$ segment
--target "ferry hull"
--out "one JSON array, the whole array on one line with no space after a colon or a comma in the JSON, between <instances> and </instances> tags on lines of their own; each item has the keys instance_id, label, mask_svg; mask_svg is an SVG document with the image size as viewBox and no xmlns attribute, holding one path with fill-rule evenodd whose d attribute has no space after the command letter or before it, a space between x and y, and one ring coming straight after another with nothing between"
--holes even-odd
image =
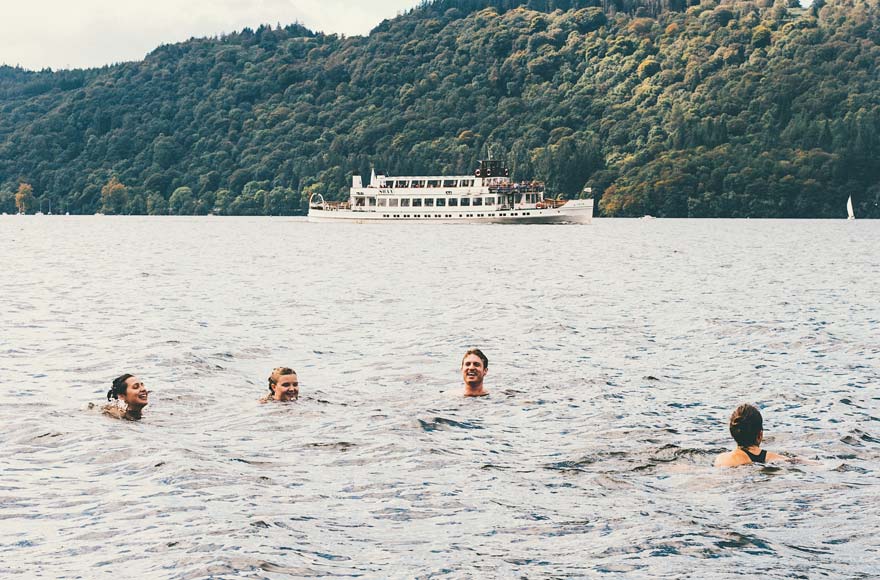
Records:
<instances>
[{"instance_id":1,"label":"ferry hull","mask_svg":"<svg viewBox=\"0 0 880 580\"><path fill-rule=\"evenodd\" d=\"M327 209L310 208L307 219L311 222L338 222L361 223L398 222L469 223L568 223L591 224L593 209L593 199L586 200L573 200L560 207L539 209L531 208L474 212L469 215L463 212L451 213L440 211L427 212L423 210L418 213L411 211L404 212L400 211L392 212L388 210L380 211L373 210Z\"/></svg>"}]
</instances>

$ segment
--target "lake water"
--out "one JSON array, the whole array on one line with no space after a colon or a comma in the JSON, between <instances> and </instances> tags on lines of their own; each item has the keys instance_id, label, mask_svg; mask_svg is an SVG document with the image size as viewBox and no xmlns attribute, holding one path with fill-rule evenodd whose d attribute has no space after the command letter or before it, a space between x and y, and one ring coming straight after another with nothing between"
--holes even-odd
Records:
<instances>
[{"instance_id":1,"label":"lake water","mask_svg":"<svg viewBox=\"0 0 880 580\"><path fill-rule=\"evenodd\" d=\"M597 220L590 226L559 225L311 224L297 218L7 217L0 218L0 576L7 578L527 578L612 577L640 578L876 578L880 573L880 221ZM734 406L748 400L761 406L768 448L812 461L769 467L711 468L714 455L733 446L725 425ZM153 392L143 422L118 422L87 408L103 400L113 378L123 372L136 373ZM473 345L489 355L488 399L461 399L460 358ZM301 400L290 404L257 404L273 366L290 365L300 373Z\"/></svg>"}]
</instances>

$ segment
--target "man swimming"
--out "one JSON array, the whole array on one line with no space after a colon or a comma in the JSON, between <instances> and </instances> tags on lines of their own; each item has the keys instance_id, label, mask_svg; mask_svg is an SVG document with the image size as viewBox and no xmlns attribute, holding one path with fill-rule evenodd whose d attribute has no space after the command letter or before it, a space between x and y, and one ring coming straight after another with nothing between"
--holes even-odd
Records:
<instances>
[{"instance_id":1,"label":"man swimming","mask_svg":"<svg viewBox=\"0 0 880 580\"><path fill-rule=\"evenodd\" d=\"M465 386L464 396L469 397L485 396L489 394L483 387L484 378L488 372L488 359L484 353L478 349L474 348L468 350L465 354L462 360L461 367L462 378Z\"/></svg>"},{"instance_id":2,"label":"man swimming","mask_svg":"<svg viewBox=\"0 0 880 580\"><path fill-rule=\"evenodd\" d=\"M109 403L101 410L106 414L116 418L136 421L142 419L142 410L148 403L149 392L138 378L130 374L123 374L112 382L112 388L107 392L107 400L116 399L115 403Z\"/></svg>"},{"instance_id":3,"label":"man swimming","mask_svg":"<svg viewBox=\"0 0 880 580\"><path fill-rule=\"evenodd\" d=\"M299 389L299 384L297 374L293 369L286 367L276 367L272 372L268 379L268 383L269 393L260 399L260 402L264 403L272 400L282 402L294 400L298 399Z\"/></svg>"},{"instance_id":4,"label":"man swimming","mask_svg":"<svg viewBox=\"0 0 880 580\"><path fill-rule=\"evenodd\" d=\"M760 445L763 440L763 421L761 413L753 404L742 404L734 410L730 418L729 425L730 432L737 444L737 448L730 452L719 454L716 458L714 463L715 467L730 467L753 463L764 463L769 461L788 460L783 456L760 449Z\"/></svg>"}]
</instances>

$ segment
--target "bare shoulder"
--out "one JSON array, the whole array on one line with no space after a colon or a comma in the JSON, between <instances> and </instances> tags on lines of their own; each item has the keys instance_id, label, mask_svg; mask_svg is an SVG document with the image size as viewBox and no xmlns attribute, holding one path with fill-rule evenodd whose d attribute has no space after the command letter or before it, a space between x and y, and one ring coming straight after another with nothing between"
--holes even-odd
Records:
<instances>
[{"instance_id":1,"label":"bare shoulder","mask_svg":"<svg viewBox=\"0 0 880 580\"><path fill-rule=\"evenodd\" d=\"M739 450L722 453L717 456L714 465L716 467L734 467L745 464L750 462L747 456Z\"/></svg>"},{"instance_id":2,"label":"bare shoulder","mask_svg":"<svg viewBox=\"0 0 880 580\"><path fill-rule=\"evenodd\" d=\"M720 454L716 456L714 463L714 467L731 467L739 464L732 459L733 452L726 452Z\"/></svg>"},{"instance_id":3,"label":"bare shoulder","mask_svg":"<svg viewBox=\"0 0 880 580\"><path fill-rule=\"evenodd\" d=\"M111 403L106 405L102 409L102 413L111 417L119 419L122 419L124 415L124 410L116 405Z\"/></svg>"}]
</instances>

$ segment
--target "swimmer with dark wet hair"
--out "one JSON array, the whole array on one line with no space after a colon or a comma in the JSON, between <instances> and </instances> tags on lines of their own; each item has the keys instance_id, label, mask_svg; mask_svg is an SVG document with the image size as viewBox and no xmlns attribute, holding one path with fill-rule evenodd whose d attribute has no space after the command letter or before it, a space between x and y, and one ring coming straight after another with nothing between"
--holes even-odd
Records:
<instances>
[{"instance_id":1,"label":"swimmer with dark wet hair","mask_svg":"<svg viewBox=\"0 0 880 580\"><path fill-rule=\"evenodd\" d=\"M472 348L467 351L462 359L461 368L462 377L465 389L464 396L471 397L485 396L489 394L483 387L483 382L485 377L488 372L488 359L482 351L476 348Z\"/></svg>"},{"instance_id":2,"label":"swimmer with dark wet hair","mask_svg":"<svg viewBox=\"0 0 880 580\"><path fill-rule=\"evenodd\" d=\"M763 438L763 421L761 413L753 404L742 404L735 409L730 418L729 427L730 432L737 444L737 448L733 451L720 454L715 459L714 467L730 467L753 463L765 463L771 461L788 460L784 456L766 451L760 448Z\"/></svg>"},{"instance_id":3,"label":"swimmer with dark wet hair","mask_svg":"<svg viewBox=\"0 0 880 580\"><path fill-rule=\"evenodd\" d=\"M130 374L124 374L113 380L112 387L108 392L107 397L108 401L115 400L102 408L103 413L116 418L135 421L142 419L142 410L148 403L149 392L142 381Z\"/></svg>"},{"instance_id":4,"label":"swimmer with dark wet hair","mask_svg":"<svg viewBox=\"0 0 880 580\"><path fill-rule=\"evenodd\" d=\"M268 383L269 393L264 396L260 399L261 404L272 400L282 402L294 400L298 399L299 389L299 384L297 375L295 371L288 367L276 367L272 372L268 379Z\"/></svg>"}]
</instances>

